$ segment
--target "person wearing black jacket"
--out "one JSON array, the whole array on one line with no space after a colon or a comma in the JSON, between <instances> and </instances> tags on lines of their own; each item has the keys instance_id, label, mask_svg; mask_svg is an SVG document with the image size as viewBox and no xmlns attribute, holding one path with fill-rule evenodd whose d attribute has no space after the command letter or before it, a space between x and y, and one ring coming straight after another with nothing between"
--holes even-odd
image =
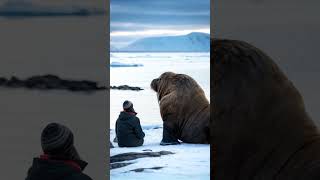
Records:
<instances>
[{"instance_id":1,"label":"person wearing black jacket","mask_svg":"<svg viewBox=\"0 0 320 180\"><path fill-rule=\"evenodd\" d=\"M140 121L138 117L136 117L137 114L133 108L133 104L129 101L125 101L123 104L123 110L120 114L116 122L116 135L119 147L135 147L142 146L144 142L144 138L145 134L142 130L140 123Z\"/></svg>"},{"instance_id":2,"label":"person wearing black jacket","mask_svg":"<svg viewBox=\"0 0 320 180\"><path fill-rule=\"evenodd\" d=\"M49 123L42 132L41 139L41 145L43 150L43 154L33 159L32 166L29 168L26 180L92 180L91 178L82 172L87 164L86 162L81 159L77 151L74 146L73 134L70 129L65 126L61 125L57 123Z\"/></svg>"}]
</instances>

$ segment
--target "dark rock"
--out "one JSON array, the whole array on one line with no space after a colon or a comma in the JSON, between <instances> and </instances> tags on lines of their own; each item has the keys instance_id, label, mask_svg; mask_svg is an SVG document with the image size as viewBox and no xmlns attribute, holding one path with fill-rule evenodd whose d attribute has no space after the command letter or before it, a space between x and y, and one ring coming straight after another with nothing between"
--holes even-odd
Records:
<instances>
[{"instance_id":1,"label":"dark rock","mask_svg":"<svg viewBox=\"0 0 320 180\"><path fill-rule=\"evenodd\" d=\"M61 89L62 87L62 81L64 81L57 76L53 75L45 75L43 76L34 76L29 78L25 80L25 83L27 88L42 89Z\"/></svg>"},{"instance_id":2,"label":"dark rock","mask_svg":"<svg viewBox=\"0 0 320 180\"><path fill-rule=\"evenodd\" d=\"M129 171L138 172L143 172L143 171L148 169L151 170L158 170L164 168L162 167L154 167L150 168L139 168L131 170Z\"/></svg>"},{"instance_id":3,"label":"dark rock","mask_svg":"<svg viewBox=\"0 0 320 180\"><path fill-rule=\"evenodd\" d=\"M169 151L161 151L159 152L141 152L143 153L136 152L132 152L126 153L115 155L110 157L110 163L120 162L124 161L133 160L140 158L151 157L159 157L163 155L175 154Z\"/></svg>"},{"instance_id":4,"label":"dark rock","mask_svg":"<svg viewBox=\"0 0 320 180\"><path fill-rule=\"evenodd\" d=\"M117 143L118 141L116 136L113 141L113 142Z\"/></svg>"},{"instance_id":5,"label":"dark rock","mask_svg":"<svg viewBox=\"0 0 320 180\"><path fill-rule=\"evenodd\" d=\"M110 89L125 90L129 90L138 91L145 90L139 87L133 87L126 85L121 85L119 86L110 86Z\"/></svg>"},{"instance_id":6,"label":"dark rock","mask_svg":"<svg viewBox=\"0 0 320 180\"><path fill-rule=\"evenodd\" d=\"M15 76L11 77L12 78L8 80L5 78L1 78L0 76L0 86L2 86L12 88L23 88L43 90L51 90L55 89L58 90L66 90L76 92L92 92L97 91L104 90L108 89L104 86L99 86L97 82L93 81L85 80L70 80L62 79L59 77L55 75L48 74L46 75L38 75L30 77L24 80L21 80ZM133 87L126 85L122 85L120 86L111 86L110 89L127 90L131 90L138 91L143 90L142 88L138 87Z\"/></svg>"},{"instance_id":7,"label":"dark rock","mask_svg":"<svg viewBox=\"0 0 320 180\"><path fill-rule=\"evenodd\" d=\"M175 154L173 152L167 151L160 151L160 153L159 151L160 155L166 155Z\"/></svg>"},{"instance_id":8,"label":"dark rock","mask_svg":"<svg viewBox=\"0 0 320 180\"><path fill-rule=\"evenodd\" d=\"M115 169L127 166L132 164L134 163L113 163L111 164L110 165L110 169Z\"/></svg>"},{"instance_id":9,"label":"dark rock","mask_svg":"<svg viewBox=\"0 0 320 180\"><path fill-rule=\"evenodd\" d=\"M90 92L93 91L105 90L106 88L107 87L99 86L97 82L93 81L83 80L66 80L54 75L49 74L47 75L41 75L33 76L24 80L21 80L16 77L13 76L11 79L7 80L4 78L0 78L0 85L7 87L16 87L14 88L22 87L30 89L48 90L55 89L61 90L78 91Z\"/></svg>"},{"instance_id":10,"label":"dark rock","mask_svg":"<svg viewBox=\"0 0 320 180\"><path fill-rule=\"evenodd\" d=\"M153 150L150 149L145 149L141 151L149 151L149 152Z\"/></svg>"},{"instance_id":11,"label":"dark rock","mask_svg":"<svg viewBox=\"0 0 320 180\"><path fill-rule=\"evenodd\" d=\"M108 147L113 148L114 148L113 144L110 142L110 146Z\"/></svg>"},{"instance_id":12,"label":"dark rock","mask_svg":"<svg viewBox=\"0 0 320 180\"><path fill-rule=\"evenodd\" d=\"M6 84L8 80L5 78L0 78L0 85Z\"/></svg>"},{"instance_id":13,"label":"dark rock","mask_svg":"<svg viewBox=\"0 0 320 180\"><path fill-rule=\"evenodd\" d=\"M98 87L97 82L82 80L84 81L69 81L65 80L62 82L64 86L68 89L72 91L80 91L85 90L89 91L96 90L102 90L100 89L102 88Z\"/></svg>"},{"instance_id":14,"label":"dark rock","mask_svg":"<svg viewBox=\"0 0 320 180\"><path fill-rule=\"evenodd\" d=\"M12 76L10 80L9 79L5 85L9 87L15 87L13 88L22 87L24 86L24 82L18 78L14 76Z\"/></svg>"}]
</instances>

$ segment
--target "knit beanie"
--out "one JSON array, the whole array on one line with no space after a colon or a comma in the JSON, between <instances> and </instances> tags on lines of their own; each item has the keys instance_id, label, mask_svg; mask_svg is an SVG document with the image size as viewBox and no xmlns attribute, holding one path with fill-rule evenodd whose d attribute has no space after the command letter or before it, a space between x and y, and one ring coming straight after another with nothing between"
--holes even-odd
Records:
<instances>
[{"instance_id":1,"label":"knit beanie","mask_svg":"<svg viewBox=\"0 0 320 180\"><path fill-rule=\"evenodd\" d=\"M79 155L74 146L74 139L73 134L70 129L63 125L56 123L51 123L46 126L42 132L41 137L41 145L44 153L50 155L59 157L63 157L76 160L80 159Z\"/></svg>"},{"instance_id":2,"label":"knit beanie","mask_svg":"<svg viewBox=\"0 0 320 180\"><path fill-rule=\"evenodd\" d=\"M125 102L124 100L123 107L124 111L136 113L134 114L137 114L133 108L133 103L130 101L126 100Z\"/></svg>"},{"instance_id":3,"label":"knit beanie","mask_svg":"<svg viewBox=\"0 0 320 180\"><path fill-rule=\"evenodd\" d=\"M123 107L124 110L131 108L129 107L133 106L133 103L130 101L126 100L125 102L124 100Z\"/></svg>"}]
</instances>

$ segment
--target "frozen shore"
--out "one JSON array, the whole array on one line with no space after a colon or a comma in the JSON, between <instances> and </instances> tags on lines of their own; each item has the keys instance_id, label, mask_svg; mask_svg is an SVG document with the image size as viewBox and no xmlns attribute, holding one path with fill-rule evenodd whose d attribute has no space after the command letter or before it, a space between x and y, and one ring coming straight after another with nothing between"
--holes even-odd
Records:
<instances>
[{"instance_id":1,"label":"frozen shore","mask_svg":"<svg viewBox=\"0 0 320 180\"><path fill-rule=\"evenodd\" d=\"M174 153L157 157L147 157L123 162L126 163L133 163L123 167L111 170L110 175L112 180L123 179L165 179L182 179L203 180L210 179L210 145L206 144L191 144L181 143L180 145L160 146L159 144L162 138L162 125L156 125L154 126L143 126L143 129L146 135L144 144L142 147L126 148L119 148L116 142L112 142L115 136L115 131L111 128L110 136L110 140L116 148L110 149L110 156L112 156L124 153L135 152L153 152L168 151ZM131 171L142 168L146 168L140 172Z\"/></svg>"}]
</instances>

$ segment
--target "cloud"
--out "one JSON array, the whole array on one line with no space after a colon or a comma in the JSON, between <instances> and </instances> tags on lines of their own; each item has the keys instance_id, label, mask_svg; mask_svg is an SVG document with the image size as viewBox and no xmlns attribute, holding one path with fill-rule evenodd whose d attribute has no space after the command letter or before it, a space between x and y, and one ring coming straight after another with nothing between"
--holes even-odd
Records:
<instances>
[{"instance_id":1,"label":"cloud","mask_svg":"<svg viewBox=\"0 0 320 180\"><path fill-rule=\"evenodd\" d=\"M184 35L193 32L202 32L209 33L210 29L210 0L163 0L159 1L143 0L111 0L110 11L110 18L111 22L110 27L111 44L114 46L124 46L140 38L156 36Z\"/></svg>"},{"instance_id":2,"label":"cloud","mask_svg":"<svg viewBox=\"0 0 320 180\"><path fill-rule=\"evenodd\" d=\"M160 30L171 29L176 30L195 29L196 26L196 29L205 29L209 27L209 25L208 23L204 24L195 24L189 23L191 24L187 24L181 23L183 24L168 23L162 22L164 23L144 23L124 22L119 22L111 21L110 26L112 30L111 31L111 32L120 31L134 31L149 30L156 29Z\"/></svg>"},{"instance_id":3,"label":"cloud","mask_svg":"<svg viewBox=\"0 0 320 180\"><path fill-rule=\"evenodd\" d=\"M206 16L210 15L210 10L208 9L183 9L175 8L171 9L158 7L158 9L154 8L146 8L143 6L124 6L126 7L119 5L111 5L110 7L112 15L113 14L130 14L135 15L139 14L150 15L160 15L158 16L165 15L185 16Z\"/></svg>"}]
</instances>

